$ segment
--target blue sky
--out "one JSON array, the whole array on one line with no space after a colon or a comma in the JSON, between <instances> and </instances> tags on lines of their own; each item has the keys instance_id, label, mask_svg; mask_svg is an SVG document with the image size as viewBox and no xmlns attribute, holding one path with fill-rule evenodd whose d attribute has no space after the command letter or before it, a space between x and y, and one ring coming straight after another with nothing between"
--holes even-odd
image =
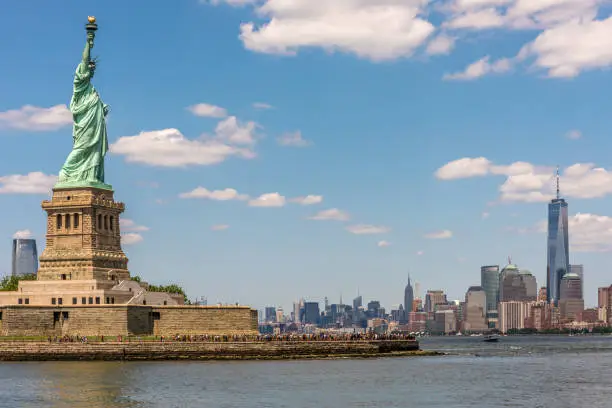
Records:
<instances>
[{"instance_id":1,"label":"blue sky","mask_svg":"<svg viewBox=\"0 0 612 408\"><path fill-rule=\"evenodd\" d=\"M237 302L260 308L271 303L289 308L299 296L314 300L352 298L359 289L366 299L379 299L388 307L401 302L407 273L425 289L445 289L453 300L462 298L468 286L479 283L481 264L504 264L507 257L533 272L543 286L546 267L546 236L541 227L552 192L554 167L561 166L561 187L570 207L571 262L585 264L586 304L596 304L596 287L612 284L608 268L612 243L610 110L612 23L607 2L594 0L461 0L429 2L425 0L344 0L337 3L295 0L140 1L74 2L63 8L37 0L6 3L0 14L0 37L11 39L3 49L0 77L0 210L5 215L0 223L0 271L10 271L10 240L15 233L36 237L43 251L45 216L40 206L72 145L69 104L72 76L84 46L86 16L95 14L100 24L93 53L100 58L94 84L112 110L107 121L112 152L107 156L107 181L114 186L116 199L126 203L124 242L132 273L156 283L179 282L191 297L206 296L210 302Z\"/></svg>"}]
</instances>

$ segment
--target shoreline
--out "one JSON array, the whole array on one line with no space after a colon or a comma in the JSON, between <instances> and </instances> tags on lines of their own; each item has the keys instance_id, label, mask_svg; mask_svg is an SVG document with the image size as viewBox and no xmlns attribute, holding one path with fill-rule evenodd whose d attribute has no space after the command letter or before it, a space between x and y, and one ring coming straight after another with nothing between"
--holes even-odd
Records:
<instances>
[{"instance_id":1,"label":"shoreline","mask_svg":"<svg viewBox=\"0 0 612 408\"><path fill-rule=\"evenodd\" d=\"M241 361L300 360L358 359L392 357L438 356L446 354L436 351L421 350L417 341L409 340L375 340L371 341L275 341L253 342L152 342L148 341L136 342L98 342L94 343L80 342L42 342L22 341L0 342L0 361L175 361L180 360L203 361Z\"/></svg>"}]
</instances>

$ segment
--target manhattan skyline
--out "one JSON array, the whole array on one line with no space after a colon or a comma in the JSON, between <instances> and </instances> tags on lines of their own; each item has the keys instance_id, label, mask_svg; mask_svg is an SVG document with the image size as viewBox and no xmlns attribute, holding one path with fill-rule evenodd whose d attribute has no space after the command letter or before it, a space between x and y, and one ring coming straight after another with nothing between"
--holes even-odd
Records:
<instances>
[{"instance_id":1,"label":"manhattan skyline","mask_svg":"<svg viewBox=\"0 0 612 408\"><path fill-rule=\"evenodd\" d=\"M360 287L365 300L377 299L387 306L402 303L407 271L425 289L444 289L450 299L462 299L468 287L480 284L480 266L503 263L509 254L519 267L532 271L541 287L546 285L546 205L554 195L554 168L561 167L561 194L569 203L570 264L585 265L585 305L595 305L597 287L607 286L612 235L610 139L612 121L603 91L612 85L606 57L612 32L608 9L571 2L527 10L512 1L513 13L498 9L500 18L486 28L471 26L466 16L479 10L442 11L425 5L414 21L411 7L395 4L394 18L373 6L368 24L387 27L369 39L359 35L355 0L336 10L318 9L313 18L307 6L292 11L301 18L290 20L268 0L268 14L257 16L254 6L233 7L225 2L182 1L179 7L136 0L128 10L118 1L73 6L66 11L41 0L27 4L11 3L0 17L0 35L12 40L5 49L0 74L0 147L5 154L0 162L0 209L5 215L0 231L6 242L0 248L0 272L9 273L12 235L44 242L44 214L39 203L47 197L71 141L70 116L66 109L78 36L82 15L97 15L104 37L93 50L103 68L95 83L110 104L107 179L127 208L122 229L130 271L155 284L178 282L192 298L207 295L209 303L238 301L261 309L268 304L286 306L304 295L319 300L336 293L352 299ZM333 30L322 30L317 38L309 38L307 14L324 28L336 21L352 36L350 41L334 37ZM602 41L583 49L579 39L602 26ZM576 41L556 48L545 42L570 30ZM520 28L508 15L539 19L541 26ZM138 36L137 46L123 44L119 38ZM268 25L273 16L283 23L278 26ZM482 63L457 76L476 60ZM580 23L568 23L575 17L584 17ZM570 57L585 52L582 61Z\"/></svg>"}]
</instances>

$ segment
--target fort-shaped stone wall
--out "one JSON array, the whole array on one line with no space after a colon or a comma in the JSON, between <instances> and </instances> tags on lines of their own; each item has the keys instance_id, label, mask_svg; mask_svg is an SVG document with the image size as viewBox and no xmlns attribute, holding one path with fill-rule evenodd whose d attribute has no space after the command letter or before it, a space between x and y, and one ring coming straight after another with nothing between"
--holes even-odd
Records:
<instances>
[{"instance_id":1,"label":"fort-shaped stone wall","mask_svg":"<svg viewBox=\"0 0 612 408\"><path fill-rule=\"evenodd\" d=\"M257 334L257 311L245 306L155 306L133 305L77 305L55 306L12 305L0 307L0 336L99 336L138 335L142 336L207 335Z\"/></svg>"}]
</instances>

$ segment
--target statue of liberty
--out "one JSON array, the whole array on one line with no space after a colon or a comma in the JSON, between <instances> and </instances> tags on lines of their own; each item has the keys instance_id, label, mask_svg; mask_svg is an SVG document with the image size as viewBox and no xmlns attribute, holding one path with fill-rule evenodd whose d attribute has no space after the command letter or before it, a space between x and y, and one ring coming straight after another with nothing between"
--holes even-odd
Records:
<instances>
[{"instance_id":1,"label":"statue of liberty","mask_svg":"<svg viewBox=\"0 0 612 408\"><path fill-rule=\"evenodd\" d=\"M113 188L104 182L104 159L108 149L107 132L105 118L109 111L109 106L103 103L91 82L96 68L96 60L91 56L97 25L94 17L89 17L86 27L87 33L87 39L81 61L76 70L73 85L73 93L70 104L70 110L73 116L73 146L59 174L59 178L55 188L91 187L107 189Z\"/></svg>"}]
</instances>

